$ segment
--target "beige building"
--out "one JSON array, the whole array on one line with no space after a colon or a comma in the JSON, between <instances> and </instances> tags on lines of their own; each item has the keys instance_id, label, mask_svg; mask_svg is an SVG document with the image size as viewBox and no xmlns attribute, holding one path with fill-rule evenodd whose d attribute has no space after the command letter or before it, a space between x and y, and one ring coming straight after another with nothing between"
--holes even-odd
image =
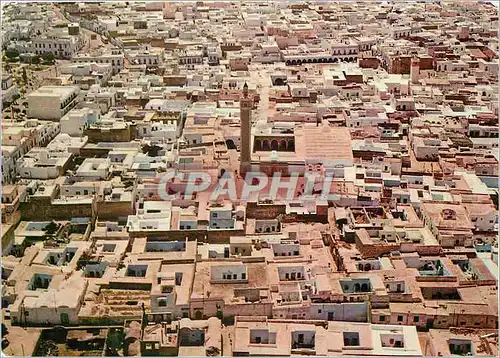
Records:
<instances>
[{"instance_id":1,"label":"beige building","mask_svg":"<svg viewBox=\"0 0 500 358\"><path fill-rule=\"evenodd\" d=\"M34 118L52 120L58 120L71 110L78 101L78 95L80 91L79 87L75 86L42 86L35 91L30 93L27 97L28 105L28 110L27 114L29 118Z\"/></svg>"}]
</instances>

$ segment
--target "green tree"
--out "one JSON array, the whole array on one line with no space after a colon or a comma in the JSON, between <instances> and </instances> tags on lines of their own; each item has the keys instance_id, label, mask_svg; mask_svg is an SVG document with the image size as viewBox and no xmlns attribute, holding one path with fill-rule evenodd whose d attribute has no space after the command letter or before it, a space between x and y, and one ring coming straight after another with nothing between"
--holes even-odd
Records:
<instances>
[{"instance_id":1,"label":"green tree","mask_svg":"<svg viewBox=\"0 0 500 358\"><path fill-rule=\"evenodd\" d=\"M153 145L151 146L147 144L143 146L142 147L142 151L145 155L146 153L151 157L157 157L159 152L162 148L156 145Z\"/></svg>"},{"instance_id":2,"label":"green tree","mask_svg":"<svg viewBox=\"0 0 500 358\"><path fill-rule=\"evenodd\" d=\"M106 356L119 356L118 351L123 348L123 344L125 339L125 335L123 330L121 329L114 329L108 334L107 343L107 347Z\"/></svg>"},{"instance_id":3,"label":"green tree","mask_svg":"<svg viewBox=\"0 0 500 358\"><path fill-rule=\"evenodd\" d=\"M53 221L52 221L45 227L45 231L46 235L50 235L50 236L54 235L57 231L59 227L59 225Z\"/></svg>"},{"instance_id":4,"label":"green tree","mask_svg":"<svg viewBox=\"0 0 500 358\"><path fill-rule=\"evenodd\" d=\"M49 52L48 52L41 55L42 58L45 63L53 64L55 60L55 57L53 53Z\"/></svg>"},{"instance_id":5,"label":"green tree","mask_svg":"<svg viewBox=\"0 0 500 358\"><path fill-rule=\"evenodd\" d=\"M40 56L36 55L38 56L33 57L31 61L33 65L34 64L40 64Z\"/></svg>"},{"instance_id":6,"label":"green tree","mask_svg":"<svg viewBox=\"0 0 500 358\"><path fill-rule=\"evenodd\" d=\"M16 49L7 49L5 52L6 57L10 59L13 59L19 57L19 51Z\"/></svg>"}]
</instances>

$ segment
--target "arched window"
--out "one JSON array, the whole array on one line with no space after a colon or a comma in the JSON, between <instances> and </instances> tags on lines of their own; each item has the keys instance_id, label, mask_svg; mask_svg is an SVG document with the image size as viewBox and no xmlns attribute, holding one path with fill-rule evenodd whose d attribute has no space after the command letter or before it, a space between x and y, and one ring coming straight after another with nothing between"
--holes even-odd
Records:
<instances>
[{"instance_id":1,"label":"arched window","mask_svg":"<svg viewBox=\"0 0 500 358\"><path fill-rule=\"evenodd\" d=\"M262 149L262 144L261 140L257 139L256 141L255 139L254 146L254 151L261 151Z\"/></svg>"},{"instance_id":2,"label":"arched window","mask_svg":"<svg viewBox=\"0 0 500 358\"><path fill-rule=\"evenodd\" d=\"M281 151L285 151L287 148L287 144L285 140L281 140L279 144L279 150Z\"/></svg>"},{"instance_id":3,"label":"arched window","mask_svg":"<svg viewBox=\"0 0 500 358\"><path fill-rule=\"evenodd\" d=\"M263 143L263 150L266 151L270 150L270 145L269 140L264 140Z\"/></svg>"},{"instance_id":4,"label":"arched window","mask_svg":"<svg viewBox=\"0 0 500 358\"><path fill-rule=\"evenodd\" d=\"M274 150L278 150L278 141L276 140L272 140L271 143L271 149Z\"/></svg>"}]
</instances>

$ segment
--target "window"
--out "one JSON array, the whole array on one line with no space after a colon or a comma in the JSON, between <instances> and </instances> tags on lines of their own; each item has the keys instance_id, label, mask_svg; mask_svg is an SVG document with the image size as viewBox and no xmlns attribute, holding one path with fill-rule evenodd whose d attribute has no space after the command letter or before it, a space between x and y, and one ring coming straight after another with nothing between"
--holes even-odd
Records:
<instances>
[{"instance_id":1,"label":"window","mask_svg":"<svg viewBox=\"0 0 500 358\"><path fill-rule=\"evenodd\" d=\"M344 346L359 346L359 333L357 332L344 332L343 334L344 342Z\"/></svg>"},{"instance_id":2,"label":"window","mask_svg":"<svg viewBox=\"0 0 500 358\"><path fill-rule=\"evenodd\" d=\"M380 316L379 319L381 322L384 322L386 317L384 316Z\"/></svg>"},{"instance_id":3,"label":"window","mask_svg":"<svg viewBox=\"0 0 500 358\"><path fill-rule=\"evenodd\" d=\"M237 274L233 274L233 279L237 280L235 279L237 279Z\"/></svg>"},{"instance_id":4,"label":"window","mask_svg":"<svg viewBox=\"0 0 500 358\"><path fill-rule=\"evenodd\" d=\"M398 316L397 318L398 322L402 322L403 320L403 316L399 315Z\"/></svg>"},{"instance_id":5,"label":"window","mask_svg":"<svg viewBox=\"0 0 500 358\"><path fill-rule=\"evenodd\" d=\"M242 273L241 276L241 278L242 280L246 280L246 273Z\"/></svg>"},{"instance_id":6,"label":"window","mask_svg":"<svg viewBox=\"0 0 500 358\"><path fill-rule=\"evenodd\" d=\"M413 319L415 323L418 323L419 321L419 316L414 316L414 319Z\"/></svg>"}]
</instances>

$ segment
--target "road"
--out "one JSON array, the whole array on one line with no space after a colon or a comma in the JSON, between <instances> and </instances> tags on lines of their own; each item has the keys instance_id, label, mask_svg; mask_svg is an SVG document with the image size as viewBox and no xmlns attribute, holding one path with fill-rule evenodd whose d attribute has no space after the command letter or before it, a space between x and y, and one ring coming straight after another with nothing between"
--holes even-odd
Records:
<instances>
[{"instance_id":1,"label":"road","mask_svg":"<svg viewBox=\"0 0 500 358\"><path fill-rule=\"evenodd\" d=\"M269 105L269 96L270 88L272 85L270 76L269 65L263 65L259 64L257 65L253 65L249 72L253 82L257 83L261 87L258 90L260 96L260 100L257 108L254 112L254 122L259 120L263 120L267 121L268 117Z\"/></svg>"}]
</instances>

